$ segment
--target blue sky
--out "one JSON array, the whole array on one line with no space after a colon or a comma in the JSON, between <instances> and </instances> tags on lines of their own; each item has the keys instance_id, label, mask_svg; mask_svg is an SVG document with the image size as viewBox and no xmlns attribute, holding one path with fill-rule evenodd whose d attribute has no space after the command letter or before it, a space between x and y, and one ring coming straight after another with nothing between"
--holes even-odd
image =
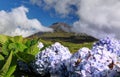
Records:
<instances>
[{"instance_id":1,"label":"blue sky","mask_svg":"<svg viewBox=\"0 0 120 77\"><path fill-rule=\"evenodd\" d=\"M74 14L68 15L70 16L63 17L59 14L56 13L54 9L46 10L41 7L40 7L36 5L31 4L29 0L1 0L0 3L0 10L11 11L11 9L21 6L24 6L29 9L29 12L27 14L28 18L33 19L31 18L35 18L39 20L42 24L42 25L46 26L50 26L52 24L56 22L64 22L70 25L74 24L72 23L78 20L77 16Z\"/></svg>"}]
</instances>

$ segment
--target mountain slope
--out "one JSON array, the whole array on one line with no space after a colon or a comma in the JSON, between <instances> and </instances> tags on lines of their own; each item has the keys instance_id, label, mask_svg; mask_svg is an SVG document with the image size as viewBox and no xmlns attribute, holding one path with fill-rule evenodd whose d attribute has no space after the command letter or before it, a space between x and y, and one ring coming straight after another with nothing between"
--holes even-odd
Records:
<instances>
[{"instance_id":1,"label":"mountain slope","mask_svg":"<svg viewBox=\"0 0 120 77\"><path fill-rule=\"evenodd\" d=\"M77 34L70 31L66 31L66 28L64 31L64 28L60 27L64 25L60 25L60 23L55 23L51 26L50 27L54 29L54 32L39 32L27 38L32 38L30 39L37 38L42 40L42 42L49 44L47 43L51 44L55 42L59 42L65 46L69 48L72 53L76 52L79 48L86 47L91 48L93 44L93 42L97 41L97 39L91 36L84 33L81 33ZM71 30L71 26L70 28L67 24L67 26L64 26L65 27L69 30Z\"/></svg>"},{"instance_id":2,"label":"mountain slope","mask_svg":"<svg viewBox=\"0 0 120 77\"><path fill-rule=\"evenodd\" d=\"M65 42L80 43L89 42L93 42L97 40L97 39L91 36L84 33L80 33L78 34L71 32L71 26L70 26L65 23L62 23L59 22L52 24L50 27L54 29L54 32L40 32L36 33L28 38L34 38L35 37L46 40L54 42L61 41Z\"/></svg>"},{"instance_id":3,"label":"mountain slope","mask_svg":"<svg viewBox=\"0 0 120 77\"><path fill-rule=\"evenodd\" d=\"M69 42L79 44L79 43L92 42L97 41L97 39L89 35L82 33L78 34L70 32L66 32L61 31L57 32L49 32L43 33L39 32L29 37L29 38L33 38L36 37L41 39L46 40L53 42L58 42L56 41L60 42L58 41Z\"/></svg>"},{"instance_id":4,"label":"mountain slope","mask_svg":"<svg viewBox=\"0 0 120 77\"><path fill-rule=\"evenodd\" d=\"M52 44L56 42L59 42L65 46L68 47L71 52L72 53L73 53L79 50L80 48L85 47L91 48L93 44L93 42L97 41L97 39L93 37L82 33L80 34L71 33L65 32L55 32L51 33L44 33L39 35L39 32L37 35L37 33L29 38L33 38L31 39L36 38L42 39L40 41L45 43L47 44L49 44L47 43Z\"/></svg>"}]
</instances>

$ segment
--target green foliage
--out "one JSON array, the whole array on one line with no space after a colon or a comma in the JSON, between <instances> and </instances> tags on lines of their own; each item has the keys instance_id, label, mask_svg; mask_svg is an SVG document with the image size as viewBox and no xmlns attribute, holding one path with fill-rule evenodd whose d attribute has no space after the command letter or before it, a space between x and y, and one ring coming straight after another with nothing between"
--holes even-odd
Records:
<instances>
[{"instance_id":1,"label":"green foliage","mask_svg":"<svg viewBox=\"0 0 120 77\"><path fill-rule=\"evenodd\" d=\"M0 53L0 60L4 60L4 58Z\"/></svg>"},{"instance_id":2,"label":"green foliage","mask_svg":"<svg viewBox=\"0 0 120 77\"><path fill-rule=\"evenodd\" d=\"M17 58L14 56L13 56L11 64L5 76L6 77L11 77L15 70L16 70L17 64Z\"/></svg>"},{"instance_id":3,"label":"green foliage","mask_svg":"<svg viewBox=\"0 0 120 77\"><path fill-rule=\"evenodd\" d=\"M13 74L16 70L17 64L17 60L20 60L27 63L28 64L32 61L34 60L35 56L39 51L39 48L37 47L38 43L38 40L37 39L31 40L33 39L25 39L21 37L23 36L8 37L10 36L0 35L0 46L1 50L0 55L0 77L9 77L14 76Z\"/></svg>"},{"instance_id":4,"label":"green foliage","mask_svg":"<svg viewBox=\"0 0 120 77\"><path fill-rule=\"evenodd\" d=\"M1 69L4 63L5 58L0 54L0 69Z\"/></svg>"},{"instance_id":5,"label":"green foliage","mask_svg":"<svg viewBox=\"0 0 120 77\"><path fill-rule=\"evenodd\" d=\"M22 36L17 36L13 37L9 37L8 40L14 43L19 43L23 42L23 40Z\"/></svg>"},{"instance_id":6,"label":"green foliage","mask_svg":"<svg viewBox=\"0 0 120 77\"><path fill-rule=\"evenodd\" d=\"M10 51L8 48L10 42L9 41L5 41L7 42L3 43L2 48L2 52L4 55L8 55Z\"/></svg>"},{"instance_id":7,"label":"green foliage","mask_svg":"<svg viewBox=\"0 0 120 77\"><path fill-rule=\"evenodd\" d=\"M26 47L27 46L21 43L10 43L8 47L9 50L15 50L20 51L24 51L24 49L28 48Z\"/></svg>"},{"instance_id":8,"label":"green foliage","mask_svg":"<svg viewBox=\"0 0 120 77\"><path fill-rule=\"evenodd\" d=\"M6 77L7 73L7 72L9 69L12 59L12 52L13 54L12 50L11 52L5 63L0 71L0 77Z\"/></svg>"},{"instance_id":9,"label":"green foliage","mask_svg":"<svg viewBox=\"0 0 120 77\"><path fill-rule=\"evenodd\" d=\"M37 46L39 44L35 43L37 44L33 45L28 49L26 51L28 54L35 55L38 53L39 49Z\"/></svg>"},{"instance_id":10,"label":"green foliage","mask_svg":"<svg viewBox=\"0 0 120 77\"><path fill-rule=\"evenodd\" d=\"M20 60L24 62L29 63L36 58L35 57L35 56L31 54L24 52L20 52L15 55L20 59L18 60Z\"/></svg>"}]
</instances>

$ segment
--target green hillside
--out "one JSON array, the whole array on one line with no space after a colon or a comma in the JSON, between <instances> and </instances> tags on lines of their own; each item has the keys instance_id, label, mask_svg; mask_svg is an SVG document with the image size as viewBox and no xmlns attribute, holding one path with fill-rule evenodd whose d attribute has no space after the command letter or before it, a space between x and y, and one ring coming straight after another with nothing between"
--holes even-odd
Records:
<instances>
[{"instance_id":1,"label":"green hillside","mask_svg":"<svg viewBox=\"0 0 120 77\"><path fill-rule=\"evenodd\" d=\"M78 34L66 32L62 32L58 31L60 32L56 32L44 33L37 33L29 37L31 39L36 39L34 38L41 39L44 43L48 43L52 44L56 42L59 42L70 49L71 52L73 53L80 49L81 47L85 47L92 48L90 47L94 44L92 43L98 40L97 39L93 37L86 34L80 33L82 34Z\"/></svg>"}]
</instances>

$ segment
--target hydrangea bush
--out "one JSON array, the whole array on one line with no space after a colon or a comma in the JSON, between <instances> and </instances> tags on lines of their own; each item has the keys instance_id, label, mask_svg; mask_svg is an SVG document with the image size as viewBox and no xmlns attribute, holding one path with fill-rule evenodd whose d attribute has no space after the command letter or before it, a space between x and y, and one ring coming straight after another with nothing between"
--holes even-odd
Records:
<instances>
[{"instance_id":1,"label":"hydrangea bush","mask_svg":"<svg viewBox=\"0 0 120 77\"><path fill-rule=\"evenodd\" d=\"M111 39L108 37L104 39L102 39L93 45L93 47L90 51L88 48L83 48L79 50L79 51L72 55L72 56L66 64L66 66L69 72L69 76L72 77L113 77L120 76L120 56L119 58L120 52L120 42L115 39ZM68 62L68 66L67 64Z\"/></svg>"},{"instance_id":2,"label":"hydrangea bush","mask_svg":"<svg viewBox=\"0 0 120 77\"><path fill-rule=\"evenodd\" d=\"M50 73L52 75L58 75L55 77L115 77L120 76L120 41L117 40L113 38L107 37L105 38L100 40L94 44L91 50L88 48L84 47L82 48L72 55L71 54L67 48L63 46L59 43L58 42L47 48L42 51L36 55L36 59L34 63L34 68L37 73L44 75L48 73Z\"/></svg>"}]
</instances>

